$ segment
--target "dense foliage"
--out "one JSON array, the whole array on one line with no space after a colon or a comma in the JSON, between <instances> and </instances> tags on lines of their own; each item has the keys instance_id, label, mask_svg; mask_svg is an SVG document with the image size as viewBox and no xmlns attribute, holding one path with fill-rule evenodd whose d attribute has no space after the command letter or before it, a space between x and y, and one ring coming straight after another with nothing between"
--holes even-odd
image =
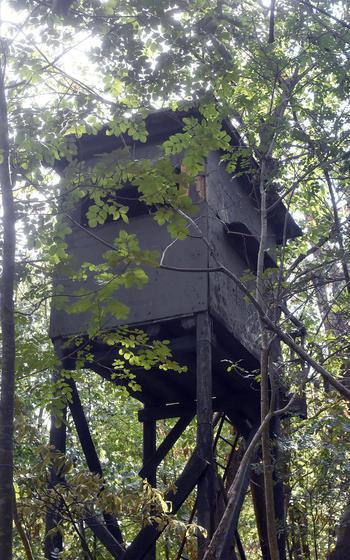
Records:
<instances>
[{"instance_id":1,"label":"dense foliage","mask_svg":"<svg viewBox=\"0 0 350 560\"><path fill-rule=\"evenodd\" d=\"M140 465L141 432L135 416L136 404L122 388L114 388L78 365L73 377L78 384L107 480L101 492L101 480L87 473L71 420L67 418L69 450L66 458L52 454L48 446L49 414L53 411L60 423L70 390L65 382L52 380L57 361L47 334L51 301L64 306L64 297L49 281L56 265L69 267L66 245L71 207L62 203L62 192L72 189L71 204L89 195L88 225L95 228L109 218L128 222L128 206L106 203L110 194L126 181L134 183L147 206L158 207L153 216L159 225L166 224L174 240L186 238L193 208L186 188L202 170L207 153L215 148L225 150L225 165L234 173L239 157L266 195L273 185L302 228L304 236L280 247L278 275L258 271L256 301L291 336L296 325L280 312L286 305L305 330L297 340L311 357L346 386L349 370L349 141L350 119L348 98L350 51L349 7L345 1L278 0L274 2L207 0L139 0L77 1L62 10L64 4L16 0L1 7L1 75L7 99L10 157L17 230L15 284L16 380L14 460L15 519L14 558L42 559L46 508L53 497L46 484L51 463L64 472L70 485L55 488L64 504L64 558L84 558L84 538L95 560L109 557L83 525L84 512L91 505L118 513L129 539L156 508L161 523L168 521L169 512L161 494L172 484L194 445L194 426L189 426L185 438L162 467L160 493L138 483L137 472ZM293 560L327 558L336 541L335 529L350 498L349 404L312 365L284 344L280 383L307 398L308 419L285 419L278 442L283 459L280 473L287 489L287 527L288 557ZM185 130L166 141L158 164L132 162L120 151L118 168L110 156L101 158L97 166L83 169L75 163L76 146L72 138L105 130L105 135L127 134L136 140L146 141L145 115L159 108L185 109L196 105L203 119L184 118ZM100 268L87 262L78 275L95 274L102 287L97 297L81 290L73 313L95 308L89 336L100 335L105 311L126 320L128 311L114 296L119 287L140 286L148 281L143 265L158 266L160 256L151 251L141 251L137 238L121 232ZM150 344L142 333L121 332L108 342L122 349L115 362L116 375L122 370L132 385L132 365L182 369L173 362L166 340ZM239 528L248 558L261 557L251 501L247 496ZM159 549L159 558L174 558L194 504L189 503L181 514L184 523L170 525ZM229 116L245 144L233 150L220 123ZM59 182L57 160L69 162L66 180ZM174 172L170 157L181 153L183 167L180 174ZM112 273L117 263L125 263L124 274ZM195 557L194 539L188 538L188 553ZM268 195L262 214L270 211ZM166 422L158 427L161 438ZM186 528L193 536L196 526ZM261 327L261 336L271 336Z\"/></svg>"}]
</instances>

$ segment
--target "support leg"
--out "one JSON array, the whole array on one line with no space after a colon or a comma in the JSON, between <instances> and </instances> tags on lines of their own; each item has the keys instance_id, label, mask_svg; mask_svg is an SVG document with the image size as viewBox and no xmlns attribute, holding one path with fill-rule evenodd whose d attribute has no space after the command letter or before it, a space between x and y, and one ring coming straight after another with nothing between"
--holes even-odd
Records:
<instances>
[{"instance_id":1,"label":"support leg","mask_svg":"<svg viewBox=\"0 0 350 560\"><path fill-rule=\"evenodd\" d=\"M266 520L266 513L264 489L264 484L263 475L252 470L251 479L251 493L255 514L257 528L262 556L262 560L270 560Z\"/></svg>"},{"instance_id":2,"label":"support leg","mask_svg":"<svg viewBox=\"0 0 350 560\"><path fill-rule=\"evenodd\" d=\"M75 382L71 379L67 379L67 383L70 387L72 392L71 399L69 405L71 413L87 464L90 472L100 475L103 482L103 474L101 465L90 431L89 427L79 395ZM119 543L123 544L123 537L117 520L109 513L104 512L103 515L107 528L112 535Z\"/></svg>"},{"instance_id":3,"label":"support leg","mask_svg":"<svg viewBox=\"0 0 350 560\"><path fill-rule=\"evenodd\" d=\"M154 472L165 457L182 434L193 418L193 414L189 415L180 417L175 425L164 439L157 449L156 452L143 466L139 473L142 478L148 479L153 476L151 472Z\"/></svg>"},{"instance_id":4,"label":"support leg","mask_svg":"<svg viewBox=\"0 0 350 560\"><path fill-rule=\"evenodd\" d=\"M236 545L240 556L240 560L247 560L246 557L241 540L238 531L236 531L235 535Z\"/></svg>"},{"instance_id":5,"label":"support leg","mask_svg":"<svg viewBox=\"0 0 350 560\"><path fill-rule=\"evenodd\" d=\"M156 440L156 421L145 421L143 424L143 466L145 466L155 454L157 449ZM149 468L147 474L147 480L151 486L155 488L157 484L157 469L156 465L153 465L153 468ZM148 553L145 560L156 560L156 544L154 544Z\"/></svg>"},{"instance_id":6,"label":"support leg","mask_svg":"<svg viewBox=\"0 0 350 560\"><path fill-rule=\"evenodd\" d=\"M209 315L206 311L197 315L197 370L196 375L197 395L197 450L200 457L208 462L209 466L204 475L199 481L197 489L197 521L200 526L204 527L210 537L214 529L215 492L214 494L215 483L213 463L213 429L212 420L213 416L212 405L212 342L211 323ZM207 539L200 535L198 545L198 559L202 558L205 548Z\"/></svg>"},{"instance_id":7,"label":"support leg","mask_svg":"<svg viewBox=\"0 0 350 560\"><path fill-rule=\"evenodd\" d=\"M231 511L230 520L230 527L228 531L225 536L225 540L223 550L218 560L227 560L230 558L232 547L237 529L239 517L248 488L251 475L251 467L252 463L256 460L256 451L250 463L246 467L244 475L240 488L238 492L237 498L234 509ZM246 443L248 445L253 437L257 428L255 427L251 429L251 433Z\"/></svg>"},{"instance_id":8,"label":"support leg","mask_svg":"<svg viewBox=\"0 0 350 560\"><path fill-rule=\"evenodd\" d=\"M58 426L56 417L51 415L51 421L49 443L54 449L61 453L65 454L66 450L66 410L65 408L61 422ZM45 558L49 560L55 560L63 549L63 542L62 535L58 532L51 537L46 538L44 548ZM61 515L58 507L53 507L46 513L46 527L45 534L59 525L61 520ZM56 470L53 466L50 472L49 486L52 487L63 481L63 477ZM60 374L56 372L53 377L53 381L57 380Z\"/></svg>"},{"instance_id":9,"label":"support leg","mask_svg":"<svg viewBox=\"0 0 350 560\"><path fill-rule=\"evenodd\" d=\"M279 529L277 538L280 560L286 560L286 545L285 522L284 489L284 485L278 472L279 454L277 443L280 427L280 418L275 418L271 421L270 428L270 435L272 447L274 470L273 474L274 484L273 490L275 513L277 525ZM264 480L263 475L253 472L251 478L251 490L262 556L263 560L269 560L270 558L267 529L266 510L264 486ZM277 409L281 406L277 403Z\"/></svg>"},{"instance_id":10,"label":"support leg","mask_svg":"<svg viewBox=\"0 0 350 560\"><path fill-rule=\"evenodd\" d=\"M176 491L170 490L165 497L165 500L172 503L172 513L174 516L194 489L200 479L204 474L208 467L208 463L198 456L197 452L193 452L182 473L175 483ZM126 551L123 560L145 560L146 556L163 531L165 527L155 523L154 524L145 526L135 538Z\"/></svg>"}]
</instances>

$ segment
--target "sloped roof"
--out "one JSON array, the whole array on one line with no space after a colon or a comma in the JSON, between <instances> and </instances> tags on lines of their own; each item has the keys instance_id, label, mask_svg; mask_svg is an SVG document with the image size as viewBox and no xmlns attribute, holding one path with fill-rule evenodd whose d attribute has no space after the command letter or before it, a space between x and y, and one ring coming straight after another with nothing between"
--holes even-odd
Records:
<instances>
[{"instance_id":1,"label":"sloped roof","mask_svg":"<svg viewBox=\"0 0 350 560\"><path fill-rule=\"evenodd\" d=\"M149 114L145 119L145 123L148 134L147 143L159 143L164 141L172 135L183 130L183 117L194 116L202 120L202 116L196 108L186 110L173 111L169 110L160 110ZM95 135L86 134L75 140L78 149L77 160L84 161L96 155L108 152L128 146L145 145L141 141L135 140L125 133L119 136L110 136L106 135L107 126ZM302 235L302 231L286 208L279 196L276 188L270 187L268 195L268 206L272 208L268 216L270 223L275 231L277 243L282 244L284 239L290 239ZM229 119L223 119L223 127L232 139L231 146L245 146L238 132L231 123ZM257 188L253 183L249 172L242 171L242 175L238 178L245 183L250 195L252 192L258 208L260 195ZM62 172L67 163L61 160L55 167ZM251 167L258 168L257 162L251 157Z\"/></svg>"}]
</instances>

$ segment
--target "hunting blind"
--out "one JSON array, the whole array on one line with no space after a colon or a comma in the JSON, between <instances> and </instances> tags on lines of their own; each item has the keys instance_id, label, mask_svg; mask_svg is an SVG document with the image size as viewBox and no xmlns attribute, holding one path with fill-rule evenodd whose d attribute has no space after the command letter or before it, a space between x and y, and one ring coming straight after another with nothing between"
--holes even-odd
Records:
<instances>
[{"instance_id":1,"label":"hunting blind","mask_svg":"<svg viewBox=\"0 0 350 560\"><path fill-rule=\"evenodd\" d=\"M104 332L114 332L122 325L144 330L151 339L168 339L175 360L188 368L187 372L134 369L138 388L130 388L130 394L143 404L138 417L143 424L143 466L140 475L156 486L158 466L195 416L197 420L197 440L195 449L183 473L176 483L177 491L168 496L175 514L192 491L197 488L195 520L212 535L220 518L220 493L225 492L225 481L235 449L232 441L226 465L219 465L215 451L224 421L231 422L237 436L249 441L260 423L260 398L257 374L259 366L258 318L254 309L230 277L217 270L219 262L253 288L258 256L260 231L259 195L251 176L252 170L244 171L239 160L235 174L227 172L221 151L212 151L207 154L205 167L188 191L197 208L187 239L174 241L169 235L166 224L158 225L153 217L151 208L143 203L134 185L128 184L115 192L116 203L128 205L128 221L108 219L101 225L91 228L85 218L90 204L89 198L81 198L68 213L67 222L73 231L66 237L71 269L78 271L83 263L101 264L105 253L122 230L137 236L141 249L159 251L164 267L145 267L149 279L141 290L135 287L119 289L115 298L130 308L127 321L108 316L103 326ZM105 132L76 139L77 152L76 159L84 165L97 161L100 154L117 154L127 146L130 158L136 161L157 160L161 151L160 145L172 135L183 131L183 116L199 117L197 111L183 112L160 111L148 116L146 126L148 134L146 142L134 141L127 135L107 136ZM72 338L78 335L93 356L85 366L113 383L126 383L112 373L117 350L103 342L103 337L89 340L90 312L70 313L68 308L52 308L50 335L64 369L74 369L76 356ZM159 532L154 525L144 527L130 545L126 546L118 522L108 514L85 521L115 559L155 559L155 547ZM275 192L269 192L268 247L265 257L265 268L274 269L277 246L300 234L300 230ZM103 475L76 387L71 380L72 390L71 412L90 471ZM72 304L80 286L89 291L99 290L92 273L76 282L59 267L54 280ZM225 560L246 557L236 529L240 506L232 517L232 530L220 559ZM264 492L256 481L253 497L264 560L269 558L264 514L260 507ZM156 441L156 422L167 418L179 419L158 448ZM228 119L222 124L233 148L241 145L241 140ZM283 523L283 492L281 483L275 482L276 513ZM61 442L58 428L52 427L52 444ZM174 167L181 173L181 156L173 156ZM248 473L242 493L241 506L251 477ZM58 162L60 173L65 177L66 164ZM199 558L203 553L204 539L199 538ZM181 550L176 558L186 558ZM284 549L282 532L280 550Z\"/></svg>"}]
</instances>

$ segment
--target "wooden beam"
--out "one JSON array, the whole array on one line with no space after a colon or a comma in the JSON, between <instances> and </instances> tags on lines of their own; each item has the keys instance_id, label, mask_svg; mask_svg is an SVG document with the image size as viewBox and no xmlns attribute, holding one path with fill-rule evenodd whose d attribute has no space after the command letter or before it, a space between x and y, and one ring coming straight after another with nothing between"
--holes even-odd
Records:
<instances>
[{"instance_id":1,"label":"wooden beam","mask_svg":"<svg viewBox=\"0 0 350 560\"><path fill-rule=\"evenodd\" d=\"M69 404L70 411L74 422L79 440L90 472L97 474L103 479L103 473L101 465L90 431L89 427L75 382L71 379L65 380L71 389L71 401ZM114 538L121 543L123 542L123 537L117 521L110 513L103 512L103 515L108 529Z\"/></svg>"},{"instance_id":2,"label":"wooden beam","mask_svg":"<svg viewBox=\"0 0 350 560\"><path fill-rule=\"evenodd\" d=\"M143 424L143 465L148 464L150 465L148 469L148 475L146 476L147 480L152 487L156 489L157 483L157 465L154 461L150 463L151 459L155 454L157 449L156 446L156 420L146 421ZM146 560L156 560L156 542L150 548L146 556Z\"/></svg>"},{"instance_id":3,"label":"wooden beam","mask_svg":"<svg viewBox=\"0 0 350 560\"><path fill-rule=\"evenodd\" d=\"M214 530L215 492L214 466L213 449L213 429L212 420L213 416L212 395L212 334L211 321L208 312L198 313L196 322L197 346L196 363L197 433L197 452L202 459L208 462L210 466L207 470L203 477L199 480L197 490L197 523L207 531L207 538L204 538L202 534L198 536L198 558L201 558L204 554L206 542L211 536Z\"/></svg>"},{"instance_id":4,"label":"wooden beam","mask_svg":"<svg viewBox=\"0 0 350 560\"><path fill-rule=\"evenodd\" d=\"M64 408L60 424L55 416L51 414L50 425L49 445L58 452L64 454L66 453L66 408ZM63 541L62 534L58 532L51 537L45 538L44 549L45 559L52 560L57 558L57 552L62 552L63 548ZM45 527L45 534L54 529L60 524L61 520L60 505L57 507L48 510L46 514ZM49 489L64 481L64 477L53 467L50 468ZM52 380L55 384L60 377L60 370L52 374Z\"/></svg>"},{"instance_id":5,"label":"wooden beam","mask_svg":"<svg viewBox=\"0 0 350 560\"><path fill-rule=\"evenodd\" d=\"M238 551L240 556L240 560L246 560L246 557L241 540L238 531L236 531L235 535L235 539Z\"/></svg>"},{"instance_id":6,"label":"wooden beam","mask_svg":"<svg viewBox=\"0 0 350 560\"><path fill-rule=\"evenodd\" d=\"M156 445L156 421L148 421L143 422L143 466L150 464L148 471L145 477L152 486L156 488L156 470L158 465L151 461L157 450Z\"/></svg>"},{"instance_id":7,"label":"wooden beam","mask_svg":"<svg viewBox=\"0 0 350 560\"><path fill-rule=\"evenodd\" d=\"M230 556L230 551L235 538L239 517L247 491L249 485L251 474L251 468L252 464L256 461L256 456L257 452L255 452L252 459L251 463L247 465L241 485L239 491L238 499L236 501L236 505L234 511L232 512L230 529L226 536L224 545L222 553L217 560L227 560ZM247 440L247 446L249 443L254 436L257 428L255 426L251 431L249 438Z\"/></svg>"},{"instance_id":8,"label":"wooden beam","mask_svg":"<svg viewBox=\"0 0 350 560\"><path fill-rule=\"evenodd\" d=\"M70 411L74 422L78 437L90 472L103 476L102 468L90 431L89 427L80 398L75 382L71 379L67 379L67 383L71 390L71 401L69 404Z\"/></svg>"},{"instance_id":9,"label":"wooden beam","mask_svg":"<svg viewBox=\"0 0 350 560\"><path fill-rule=\"evenodd\" d=\"M193 401L186 400L186 401L149 407L139 410L138 415L139 421L143 422L147 420L155 420L175 418L184 416L195 415L197 404L197 400L191 400ZM235 403L239 403L242 397L243 396L231 394L224 398L212 397L212 410L215 412L226 412L230 411L235 407Z\"/></svg>"},{"instance_id":10,"label":"wooden beam","mask_svg":"<svg viewBox=\"0 0 350 560\"><path fill-rule=\"evenodd\" d=\"M113 536L107 528L96 516L92 514L93 515L86 515L84 519L87 525L100 542L102 543L115 560L119 560L123 559L125 555L125 550L122 546Z\"/></svg>"},{"instance_id":11,"label":"wooden beam","mask_svg":"<svg viewBox=\"0 0 350 560\"><path fill-rule=\"evenodd\" d=\"M150 420L157 420L164 419L175 418L196 413L195 412L195 401L184 401L184 402L145 408L141 409L138 413L138 418L140 422L144 422Z\"/></svg>"},{"instance_id":12,"label":"wooden beam","mask_svg":"<svg viewBox=\"0 0 350 560\"><path fill-rule=\"evenodd\" d=\"M161 462L182 434L186 428L193 418L194 414L181 417L178 421L170 431L159 446L153 455L144 465L138 474L143 478L149 478L153 469L158 467Z\"/></svg>"},{"instance_id":13,"label":"wooden beam","mask_svg":"<svg viewBox=\"0 0 350 560\"><path fill-rule=\"evenodd\" d=\"M263 474L252 470L251 475L251 484L250 484L252 500L255 514L256 523L260 545L261 550L262 560L270 560L266 520L266 513L265 500L264 483Z\"/></svg>"},{"instance_id":14,"label":"wooden beam","mask_svg":"<svg viewBox=\"0 0 350 560\"><path fill-rule=\"evenodd\" d=\"M176 492L171 491L164 498L172 503L172 513L176 513L192 491L208 466L208 462L194 453L189 460L183 472L177 480L175 484L176 488ZM161 525L161 529L157 524L153 524L144 527L139 533L127 549L123 560L140 560L144 559L147 553L152 547L159 537L165 527Z\"/></svg>"}]
</instances>

